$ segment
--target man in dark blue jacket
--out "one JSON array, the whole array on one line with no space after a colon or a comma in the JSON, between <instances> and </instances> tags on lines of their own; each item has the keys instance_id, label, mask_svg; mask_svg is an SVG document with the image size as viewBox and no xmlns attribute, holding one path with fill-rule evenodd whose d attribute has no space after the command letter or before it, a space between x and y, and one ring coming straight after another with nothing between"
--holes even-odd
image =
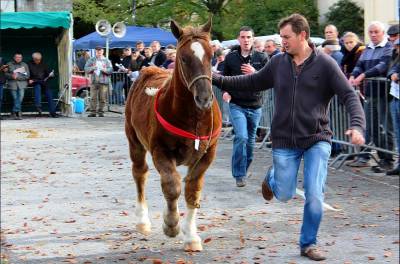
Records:
<instances>
[{"instance_id":1,"label":"man in dark blue jacket","mask_svg":"<svg viewBox=\"0 0 400 264\"><path fill-rule=\"evenodd\" d=\"M244 187L248 169L253 159L253 151L255 143L256 132L261 118L262 110L262 92L249 91L239 91L223 92L223 100L229 103L230 121L233 127L235 135L233 142L232 161L232 174L236 181L237 187ZM265 53L256 51L253 46L254 38L254 31L249 27L244 26L239 31L238 39L240 46L236 49L231 51L225 58L223 75L228 76L250 74L259 70L264 66L268 59Z\"/></svg>"},{"instance_id":2,"label":"man in dark blue jacket","mask_svg":"<svg viewBox=\"0 0 400 264\"><path fill-rule=\"evenodd\" d=\"M298 170L303 157L304 161L304 182L305 204L300 239L300 254L313 260L322 260L326 258L316 247L318 230L323 214L324 185L326 180L328 161L330 155L332 132L329 126L329 105L332 97L337 94L346 107L347 111L350 115L350 129L345 132L350 137L353 144L364 144L365 117L359 99L335 61L326 54L317 50L308 43L310 32L307 20L299 14L294 14L281 20L279 24L281 38L285 53L275 55L267 65L259 71L251 75L229 77L213 75L213 82L219 87L230 92L235 91L262 91L273 87L275 95L275 113L273 118L271 135L272 141L273 165L268 171L265 179L262 183L262 195L267 200L271 200L274 196L281 201L287 201L295 195L296 191Z\"/></svg>"}]
</instances>

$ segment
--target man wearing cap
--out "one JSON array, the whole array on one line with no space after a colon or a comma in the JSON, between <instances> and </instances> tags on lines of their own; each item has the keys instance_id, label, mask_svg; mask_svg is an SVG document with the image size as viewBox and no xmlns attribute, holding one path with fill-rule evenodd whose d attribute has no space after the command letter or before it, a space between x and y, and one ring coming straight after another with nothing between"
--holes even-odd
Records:
<instances>
[{"instance_id":1,"label":"man wearing cap","mask_svg":"<svg viewBox=\"0 0 400 264\"><path fill-rule=\"evenodd\" d=\"M389 35L388 39L393 45L394 43L397 39L399 39L400 36L399 31L399 25L397 24L395 25L391 25L388 30L387 33L388 37Z\"/></svg>"},{"instance_id":2,"label":"man wearing cap","mask_svg":"<svg viewBox=\"0 0 400 264\"><path fill-rule=\"evenodd\" d=\"M84 68L86 73L91 75L91 81L90 94L91 98L90 105L90 109L91 113L87 117L96 117L96 113L100 117L104 117L104 109L106 104L107 98L108 89L110 80L110 76L113 70L110 60L104 57L104 51L102 47L96 45L96 56L89 59L86 63Z\"/></svg>"}]
</instances>

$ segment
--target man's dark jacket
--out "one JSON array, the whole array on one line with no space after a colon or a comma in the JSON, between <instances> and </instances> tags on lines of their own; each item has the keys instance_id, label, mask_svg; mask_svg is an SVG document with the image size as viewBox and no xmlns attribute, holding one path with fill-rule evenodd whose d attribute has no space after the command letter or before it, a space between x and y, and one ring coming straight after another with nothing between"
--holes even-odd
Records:
<instances>
[{"instance_id":1,"label":"man's dark jacket","mask_svg":"<svg viewBox=\"0 0 400 264\"><path fill-rule=\"evenodd\" d=\"M32 61L31 61L27 63L29 64L28 65L30 73L30 79L36 81L42 81L48 76L50 72L47 65L42 61L38 64Z\"/></svg>"},{"instance_id":2,"label":"man's dark jacket","mask_svg":"<svg viewBox=\"0 0 400 264\"><path fill-rule=\"evenodd\" d=\"M315 49L312 54L304 63L302 70L297 75L292 60L292 56L286 53L275 55L262 70L250 75L226 77L213 74L213 83L222 89L229 92L241 90L261 91L274 87L275 102L274 115L272 123L272 148L301 148L306 149L320 141L331 142L332 134L329 125L329 105L332 97L337 94L346 107L351 119L351 127L363 133L365 129L365 116L358 97L335 61L328 55Z\"/></svg>"},{"instance_id":3,"label":"man's dark jacket","mask_svg":"<svg viewBox=\"0 0 400 264\"><path fill-rule=\"evenodd\" d=\"M247 62L256 69L256 71L260 70L264 66L268 60L268 57L265 53L259 52L254 49L251 50L250 57L245 59L241 55L240 47L232 51L226 55L224 62L224 67L223 76L230 76L243 75L241 69L241 65L247 63ZM261 107L262 103L262 93L258 91L241 90L241 91L236 90L234 91L228 91L231 96L231 102L242 107L246 107L255 109Z\"/></svg>"}]
</instances>

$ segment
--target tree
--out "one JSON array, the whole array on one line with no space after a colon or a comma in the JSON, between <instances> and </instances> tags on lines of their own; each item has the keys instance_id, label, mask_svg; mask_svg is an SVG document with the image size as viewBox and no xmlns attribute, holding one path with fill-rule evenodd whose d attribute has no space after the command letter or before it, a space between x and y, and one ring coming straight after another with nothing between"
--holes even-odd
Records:
<instances>
[{"instance_id":1,"label":"tree","mask_svg":"<svg viewBox=\"0 0 400 264\"><path fill-rule=\"evenodd\" d=\"M363 37L364 27L364 10L360 7L354 2L350 0L341 0L329 7L329 11L325 15L327 20L325 24L332 24L336 26L338 30L341 34L348 31L352 31L362 37Z\"/></svg>"},{"instance_id":2,"label":"tree","mask_svg":"<svg viewBox=\"0 0 400 264\"><path fill-rule=\"evenodd\" d=\"M267 35L279 33L277 26L280 20L281 19L294 13L298 13L306 17L309 23L311 31L311 35L319 30L318 21L318 11L314 0L299 0L295 1L289 0L248 0L244 15L244 24L250 26L254 29L256 35Z\"/></svg>"}]
</instances>

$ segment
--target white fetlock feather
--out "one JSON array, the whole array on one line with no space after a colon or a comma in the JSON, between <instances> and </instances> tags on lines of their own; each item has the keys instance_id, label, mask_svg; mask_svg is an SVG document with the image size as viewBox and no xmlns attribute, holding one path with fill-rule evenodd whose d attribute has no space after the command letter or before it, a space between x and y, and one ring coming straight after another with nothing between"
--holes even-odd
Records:
<instances>
[{"instance_id":1,"label":"white fetlock feather","mask_svg":"<svg viewBox=\"0 0 400 264\"><path fill-rule=\"evenodd\" d=\"M152 87L148 87L145 89L145 93L149 96L155 96L159 90L159 88Z\"/></svg>"}]
</instances>

